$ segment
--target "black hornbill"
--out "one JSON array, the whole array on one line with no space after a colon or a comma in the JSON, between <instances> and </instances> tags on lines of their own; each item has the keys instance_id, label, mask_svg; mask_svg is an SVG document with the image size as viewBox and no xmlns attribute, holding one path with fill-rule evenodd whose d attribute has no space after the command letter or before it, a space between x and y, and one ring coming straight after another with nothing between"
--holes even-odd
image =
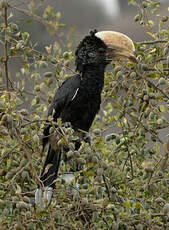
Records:
<instances>
[{"instance_id":1,"label":"black hornbill","mask_svg":"<svg viewBox=\"0 0 169 230\"><path fill-rule=\"evenodd\" d=\"M113 60L128 59L132 61L136 61L133 53L134 51L134 46L132 41L124 34L112 31L106 31L98 32L94 30L90 32L90 34L83 39L78 46L75 53L75 62L77 74L65 81L57 91L51 104L48 111L48 116L53 116L53 120L56 121L60 117L63 123L69 122L74 130L81 130L88 132L93 121L100 108L101 100L101 94L104 84L104 74L106 66ZM59 166L61 159L61 151L56 144L55 145L49 136L49 130L51 126L47 125L44 130L43 147L48 143L49 144L47 157L40 178L45 188L43 192L39 187L35 193L35 203L43 203L43 198L47 199L48 203L51 199L52 195L52 191L55 186L54 181L57 177ZM46 173L45 169L48 164L51 164ZM78 149L79 145L75 148Z\"/></svg>"}]
</instances>

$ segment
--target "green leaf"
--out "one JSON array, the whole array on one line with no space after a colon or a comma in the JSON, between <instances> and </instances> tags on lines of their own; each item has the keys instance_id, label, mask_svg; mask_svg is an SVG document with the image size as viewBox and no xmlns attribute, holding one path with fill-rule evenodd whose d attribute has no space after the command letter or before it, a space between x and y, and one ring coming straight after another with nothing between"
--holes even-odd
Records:
<instances>
[{"instance_id":1,"label":"green leaf","mask_svg":"<svg viewBox=\"0 0 169 230\"><path fill-rule=\"evenodd\" d=\"M8 20L13 17L13 13L11 12L10 11L10 15L9 15L7 20Z\"/></svg>"},{"instance_id":2,"label":"green leaf","mask_svg":"<svg viewBox=\"0 0 169 230\"><path fill-rule=\"evenodd\" d=\"M159 107L160 111L164 113L165 111L165 106L163 105L159 105Z\"/></svg>"},{"instance_id":3,"label":"green leaf","mask_svg":"<svg viewBox=\"0 0 169 230\"><path fill-rule=\"evenodd\" d=\"M125 203L125 205L126 209L130 209L131 207L130 201L128 199Z\"/></svg>"},{"instance_id":4,"label":"green leaf","mask_svg":"<svg viewBox=\"0 0 169 230\"><path fill-rule=\"evenodd\" d=\"M155 39L156 38L155 34L147 31L146 33L151 36L151 37Z\"/></svg>"},{"instance_id":5,"label":"green leaf","mask_svg":"<svg viewBox=\"0 0 169 230\"><path fill-rule=\"evenodd\" d=\"M57 19L60 19L61 16L61 12L58 11L56 14Z\"/></svg>"},{"instance_id":6,"label":"green leaf","mask_svg":"<svg viewBox=\"0 0 169 230\"><path fill-rule=\"evenodd\" d=\"M50 54L52 49L52 45L48 46L45 46L45 48L48 54Z\"/></svg>"},{"instance_id":7,"label":"green leaf","mask_svg":"<svg viewBox=\"0 0 169 230\"><path fill-rule=\"evenodd\" d=\"M154 22L152 20L148 20L148 23L152 26L154 26Z\"/></svg>"},{"instance_id":8,"label":"green leaf","mask_svg":"<svg viewBox=\"0 0 169 230\"><path fill-rule=\"evenodd\" d=\"M30 35L29 34L28 32L24 32L23 34L22 32L22 37L23 41L27 41L28 40Z\"/></svg>"},{"instance_id":9,"label":"green leaf","mask_svg":"<svg viewBox=\"0 0 169 230\"><path fill-rule=\"evenodd\" d=\"M34 98L31 103L31 107L32 106L36 105L36 98Z\"/></svg>"},{"instance_id":10,"label":"green leaf","mask_svg":"<svg viewBox=\"0 0 169 230\"><path fill-rule=\"evenodd\" d=\"M128 3L130 5L132 5L136 6L137 5L135 1L136 0L129 0Z\"/></svg>"}]
</instances>

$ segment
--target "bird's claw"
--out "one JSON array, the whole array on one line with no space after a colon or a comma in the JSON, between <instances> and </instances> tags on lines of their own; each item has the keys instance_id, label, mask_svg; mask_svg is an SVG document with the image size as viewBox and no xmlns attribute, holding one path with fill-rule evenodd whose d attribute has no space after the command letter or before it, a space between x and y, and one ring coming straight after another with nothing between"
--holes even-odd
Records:
<instances>
[{"instance_id":1,"label":"bird's claw","mask_svg":"<svg viewBox=\"0 0 169 230\"><path fill-rule=\"evenodd\" d=\"M48 186L43 189L45 190L43 190L40 188L36 189L35 194L35 204L41 206L39 207L44 208L50 204L52 198L53 192L53 188Z\"/></svg>"},{"instance_id":2,"label":"bird's claw","mask_svg":"<svg viewBox=\"0 0 169 230\"><path fill-rule=\"evenodd\" d=\"M50 203L52 198L53 192L53 188L48 186L47 186L43 189L40 188L36 189L35 194L35 205L39 206L42 210L46 208ZM70 173L66 174L66 173L61 176L61 179L65 181L66 183L71 184L71 183L74 179L75 177L73 173ZM76 189L72 189L72 194L77 196L77 190L79 187L79 186L76 182L76 186L75 184Z\"/></svg>"}]
</instances>

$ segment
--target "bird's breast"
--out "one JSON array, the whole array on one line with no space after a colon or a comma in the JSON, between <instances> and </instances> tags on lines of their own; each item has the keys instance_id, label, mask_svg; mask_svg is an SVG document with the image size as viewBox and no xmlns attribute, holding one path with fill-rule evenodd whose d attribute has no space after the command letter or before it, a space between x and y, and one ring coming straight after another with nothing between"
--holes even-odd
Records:
<instances>
[{"instance_id":1,"label":"bird's breast","mask_svg":"<svg viewBox=\"0 0 169 230\"><path fill-rule=\"evenodd\" d=\"M91 94L91 92L80 92L80 88L73 97L71 101L66 105L62 112L61 117L63 122L71 122L71 123L73 127L81 129L85 131L88 131L94 119L100 108L101 98L102 97L98 94Z\"/></svg>"}]
</instances>

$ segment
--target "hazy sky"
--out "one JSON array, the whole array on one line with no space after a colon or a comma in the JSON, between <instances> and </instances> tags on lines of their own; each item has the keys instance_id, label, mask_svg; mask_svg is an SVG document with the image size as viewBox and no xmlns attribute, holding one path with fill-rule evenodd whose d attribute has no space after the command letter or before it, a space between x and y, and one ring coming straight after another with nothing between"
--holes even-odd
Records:
<instances>
[{"instance_id":1,"label":"hazy sky","mask_svg":"<svg viewBox=\"0 0 169 230\"><path fill-rule=\"evenodd\" d=\"M119 10L120 10L119 7L118 0L91 0L97 2L99 4L100 4L103 9L104 10L105 10L108 15L112 17L118 16Z\"/></svg>"}]
</instances>

